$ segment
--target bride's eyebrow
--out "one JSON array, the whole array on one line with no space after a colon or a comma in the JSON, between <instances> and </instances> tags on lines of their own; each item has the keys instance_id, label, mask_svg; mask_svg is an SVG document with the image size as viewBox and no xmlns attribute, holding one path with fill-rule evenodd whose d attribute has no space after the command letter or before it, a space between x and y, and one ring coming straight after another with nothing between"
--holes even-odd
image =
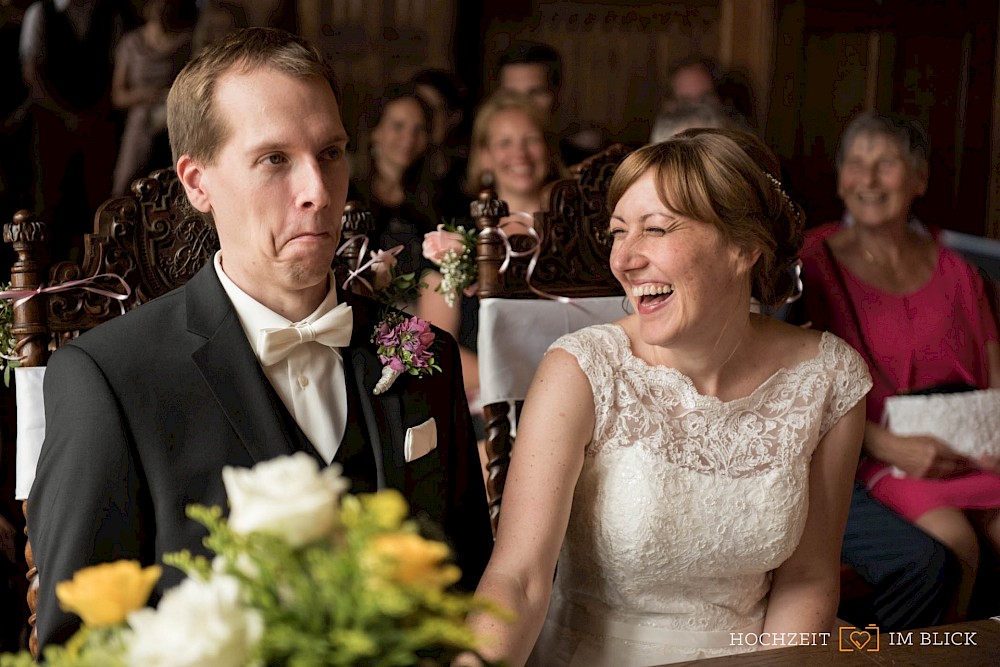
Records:
<instances>
[{"instance_id":1,"label":"bride's eyebrow","mask_svg":"<svg viewBox=\"0 0 1000 667\"><path fill-rule=\"evenodd\" d=\"M668 222L673 223L680 222L682 219L674 213L667 211L656 211L644 214L639 217L638 222L644 224L651 218L658 217L662 217ZM623 216L616 214L612 214L609 219L626 222Z\"/></svg>"},{"instance_id":2,"label":"bride's eyebrow","mask_svg":"<svg viewBox=\"0 0 1000 667\"><path fill-rule=\"evenodd\" d=\"M666 222L673 224L681 221L682 219L674 213L667 211L654 211L656 212L647 213L640 217L639 221L642 223L646 223L652 218L661 218Z\"/></svg>"}]
</instances>

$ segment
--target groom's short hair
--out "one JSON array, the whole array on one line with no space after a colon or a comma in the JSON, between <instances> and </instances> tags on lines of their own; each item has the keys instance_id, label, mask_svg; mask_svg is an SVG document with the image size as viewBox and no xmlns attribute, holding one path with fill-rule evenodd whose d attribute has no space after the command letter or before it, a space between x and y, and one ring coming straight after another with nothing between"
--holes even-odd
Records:
<instances>
[{"instance_id":1,"label":"groom's short hair","mask_svg":"<svg viewBox=\"0 0 1000 667\"><path fill-rule=\"evenodd\" d=\"M225 112L216 107L214 93L218 80L232 70L245 74L265 67L299 78L321 78L329 84L339 105L340 101L340 90L333 71L316 48L300 37L279 29L255 27L235 31L217 43L208 47L188 63L176 78L168 94L167 107L167 124L174 165L183 154L205 164L211 164L228 137L230 129Z\"/></svg>"}]
</instances>

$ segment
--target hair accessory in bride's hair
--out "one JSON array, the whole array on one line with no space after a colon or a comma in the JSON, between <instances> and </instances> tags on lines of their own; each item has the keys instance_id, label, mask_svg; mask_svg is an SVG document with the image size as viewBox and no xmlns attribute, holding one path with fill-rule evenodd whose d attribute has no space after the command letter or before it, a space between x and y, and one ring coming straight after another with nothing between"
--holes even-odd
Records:
<instances>
[{"instance_id":1,"label":"hair accessory in bride's hair","mask_svg":"<svg viewBox=\"0 0 1000 667\"><path fill-rule=\"evenodd\" d=\"M798 206L793 201L784 189L781 182L770 173L766 171L762 171L766 177L772 184L776 190L792 211L795 217L797 222L802 223L801 212Z\"/></svg>"}]
</instances>

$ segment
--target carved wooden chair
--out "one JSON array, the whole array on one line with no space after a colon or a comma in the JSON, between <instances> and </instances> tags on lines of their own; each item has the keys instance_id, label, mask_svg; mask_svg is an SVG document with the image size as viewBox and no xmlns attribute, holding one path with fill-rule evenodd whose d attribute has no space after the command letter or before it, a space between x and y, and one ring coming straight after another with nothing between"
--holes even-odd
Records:
<instances>
[{"instance_id":1,"label":"carved wooden chair","mask_svg":"<svg viewBox=\"0 0 1000 667\"><path fill-rule=\"evenodd\" d=\"M555 183L550 189L547 210L534 215L534 228L538 235L537 256L508 256L508 242L515 254L530 251L536 240L511 228L501 232L500 220L508 214L507 207L490 188L483 191L471 207L480 232L477 238L480 310L478 350L486 435L487 493L495 533L513 441L510 402L523 399L533 372L549 343L562 334L596 323L610 321L623 317L624 292L610 270L609 214L606 209L606 197L612 174L630 149L616 144L571 169L572 177ZM531 337L511 328L532 318ZM573 299L572 304L539 297L539 292Z\"/></svg>"},{"instance_id":2,"label":"carved wooden chair","mask_svg":"<svg viewBox=\"0 0 1000 667\"><path fill-rule=\"evenodd\" d=\"M107 200L96 212L94 232L84 237L84 253L79 263L65 261L46 266L45 258L46 224L21 210L4 228L4 241L13 246L16 257L11 276L12 290L68 287L63 291L42 292L14 307L13 335L17 341L14 353L21 363L14 377L40 387L40 372L33 378L28 372L42 369L53 351L82 332L184 284L212 257L220 245L213 225L190 204L173 169L163 169L132 183L132 194ZM334 272L342 283L352 268L358 266L360 244L348 242L354 237L364 235L371 223L371 214L349 203L343 216L343 251L334 262ZM34 629L38 595L38 581L30 541L25 548L29 582L28 597L31 652L37 655L37 638ZM123 284L129 287L128 297L119 302L101 292L124 292ZM34 395L26 409L41 412L39 394ZM353 290L370 295L359 280L351 283ZM27 498L27 487L18 480L18 498ZM86 289L67 283L90 279ZM22 393L19 386L19 411L22 415ZM27 522L27 502L23 505ZM33 480L33 461L29 471Z\"/></svg>"}]
</instances>

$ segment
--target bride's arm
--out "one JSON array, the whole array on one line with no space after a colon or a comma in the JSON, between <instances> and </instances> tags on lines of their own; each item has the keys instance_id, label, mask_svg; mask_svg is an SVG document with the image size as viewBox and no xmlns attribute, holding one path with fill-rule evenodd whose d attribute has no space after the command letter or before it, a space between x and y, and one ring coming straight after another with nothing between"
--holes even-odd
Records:
<instances>
[{"instance_id":1,"label":"bride's arm","mask_svg":"<svg viewBox=\"0 0 1000 667\"><path fill-rule=\"evenodd\" d=\"M765 619L764 633L831 632L838 605L841 544L846 522L851 491L865 425L865 402L863 398L831 428L819 443L811 461L809 480L809 508L803 535L793 555L775 570Z\"/></svg>"},{"instance_id":2,"label":"bride's arm","mask_svg":"<svg viewBox=\"0 0 1000 667\"><path fill-rule=\"evenodd\" d=\"M524 405L503 498L495 547L476 594L488 598L517 615L511 625L484 613L469 620L480 639L484 656L492 660L503 659L512 667L524 664L538 636L548 608L557 557L566 531L574 490L582 468L585 448L593 433L595 406L589 382L572 355L558 348L546 354L536 373Z\"/></svg>"}]
</instances>

